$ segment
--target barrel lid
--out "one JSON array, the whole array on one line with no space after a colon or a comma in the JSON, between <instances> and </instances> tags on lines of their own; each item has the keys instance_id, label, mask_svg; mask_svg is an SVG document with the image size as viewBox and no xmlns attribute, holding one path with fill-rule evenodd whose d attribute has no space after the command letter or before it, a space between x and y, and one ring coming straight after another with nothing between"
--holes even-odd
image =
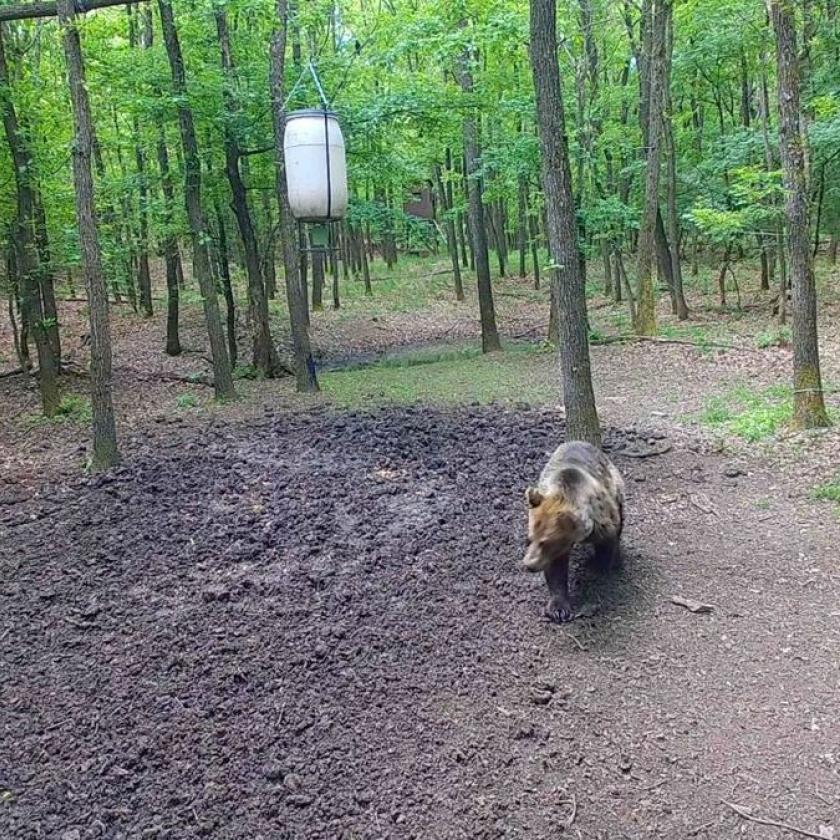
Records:
<instances>
[{"instance_id":1,"label":"barrel lid","mask_svg":"<svg viewBox=\"0 0 840 840\"><path fill-rule=\"evenodd\" d=\"M304 109L288 113L286 116L286 122L297 118L308 117L322 117L326 116L337 120L337 114L332 111L327 111L320 109Z\"/></svg>"}]
</instances>

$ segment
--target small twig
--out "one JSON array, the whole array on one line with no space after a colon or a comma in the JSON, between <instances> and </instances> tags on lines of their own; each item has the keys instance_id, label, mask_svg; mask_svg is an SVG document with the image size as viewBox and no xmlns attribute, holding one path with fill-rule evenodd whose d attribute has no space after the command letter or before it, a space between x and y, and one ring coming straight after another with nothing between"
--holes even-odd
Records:
<instances>
[{"instance_id":1,"label":"small twig","mask_svg":"<svg viewBox=\"0 0 840 840\"><path fill-rule=\"evenodd\" d=\"M689 500L697 509L706 514L717 515L717 511L708 499L708 498L700 494L689 494Z\"/></svg>"},{"instance_id":2,"label":"small twig","mask_svg":"<svg viewBox=\"0 0 840 840\"><path fill-rule=\"evenodd\" d=\"M565 828L570 828L574 822L576 818L577 810L577 806L576 799L573 793L570 793L567 802L571 807L571 811L570 815L566 820L564 824Z\"/></svg>"},{"instance_id":3,"label":"small twig","mask_svg":"<svg viewBox=\"0 0 840 840\"><path fill-rule=\"evenodd\" d=\"M662 786L666 784L668 780L667 779L663 779L655 783L642 787L641 790L646 791L651 791L657 789Z\"/></svg>"},{"instance_id":4,"label":"small twig","mask_svg":"<svg viewBox=\"0 0 840 840\"><path fill-rule=\"evenodd\" d=\"M561 628L557 628L560 633L564 636L573 641L580 651L584 652L588 649L574 636Z\"/></svg>"},{"instance_id":5,"label":"small twig","mask_svg":"<svg viewBox=\"0 0 840 840\"><path fill-rule=\"evenodd\" d=\"M84 630L95 628L99 626L96 622L86 622L77 620L72 618L68 616L64 616L64 620L68 623L81 629L86 629Z\"/></svg>"},{"instance_id":6,"label":"small twig","mask_svg":"<svg viewBox=\"0 0 840 840\"><path fill-rule=\"evenodd\" d=\"M817 840L827 840L827 835L823 833L816 833L776 820L753 816L747 808L721 799L722 803L730 808L744 819L756 823L782 829L807 837Z\"/></svg>"},{"instance_id":7,"label":"small twig","mask_svg":"<svg viewBox=\"0 0 840 840\"><path fill-rule=\"evenodd\" d=\"M707 604L677 595L673 595L670 599L673 604L681 606L693 613L711 613L714 609L713 605Z\"/></svg>"}]
</instances>

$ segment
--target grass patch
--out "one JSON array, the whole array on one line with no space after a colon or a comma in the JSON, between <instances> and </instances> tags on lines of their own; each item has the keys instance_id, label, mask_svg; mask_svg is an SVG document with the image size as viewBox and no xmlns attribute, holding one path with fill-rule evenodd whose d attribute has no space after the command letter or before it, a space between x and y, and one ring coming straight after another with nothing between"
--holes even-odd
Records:
<instances>
[{"instance_id":1,"label":"grass patch","mask_svg":"<svg viewBox=\"0 0 840 840\"><path fill-rule=\"evenodd\" d=\"M774 436L780 428L791 420L793 411L792 390L786 386L775 386L759 391L753 391L743 385L731 390L724 395L710 398L699 420L706 425L722 428L726 431L749 442L756 442Z\"/></svg>"},{"instance_id":2,"label":"grass patch","mask_svg":"<svg viewBox=\"0 0 840 840\"><path fill-rule=\"evenodd\" d=\"M237 364L233 369L232 374L234 379L243 380L255 380L263 378L259 370L252 364Z\"/></svg>"},{"instance_id":3,"label":"grass patch","mask_svg":"<svg viewBox=\"0 0 840 840\"><path fill-rule=\"evenodd\" d=\"M838 474L833 481L819 485L812 490L812 497L817 500L825 501L829 501L840 504L840 474Z\"/></svg>"},{"instance_id":4,"label":"grass patch","mask_svg":"<svg viewBox=\"0 0 840 840\"><path fill-rule=\"evenodd\" d=\"M195 395L188 393L182 393L176 399L176 404L179 409L188 409L197 407L199 403L198 399Z\"/></svg>"},{"instance_id":5,"label":"grass patch","mask_svg":"<svg viewBox=\"0 0 840 840\"><path fill-rule=\"evenodd\" d=\"M421 402L436 405L449 405L498 402L513 404L517 402L546 403L557 399L556 380L550 356L538 345L510 345L501 353L483 354L473 345L444 351L425 351L357 368L322 373L320 379L322 390L336 404L346 407L367 404L411 404Z\"/></svg>"},{"instance_id":6,"label":"grass patch","mask_svg":"<svg viewBox=\"0 0 840 840\"><path fill-rule=\"evenodd\" d=\"M28 422L35 426L47 425L57 423L65 423L83 425L91 423L92 419L92 410L90 400L86 397L76 394L67 394L62 397L55 414L51 417L47 417L42 414L35 414L31 415Z\"/></svg>"},{"instance_id":7,"label":"grass patch","mask_svg":"<svg viewBox=\"0 0 840 840\"><path fill-rule=\"evenodd\" d=\"M766 349L772 347L785 347L790 345L791 341L791 329L787 326L778 326L761 331L756 337L756 344L759 349Z\"/></svg>"}]
</instances>

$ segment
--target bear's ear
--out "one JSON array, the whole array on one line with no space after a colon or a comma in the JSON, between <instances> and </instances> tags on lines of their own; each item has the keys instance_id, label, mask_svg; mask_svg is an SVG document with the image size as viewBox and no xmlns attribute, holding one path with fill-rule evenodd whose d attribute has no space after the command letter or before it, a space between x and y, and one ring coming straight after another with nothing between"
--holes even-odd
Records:
<instances>
[{"instance_id":1,"label":"bear's ear","mask_svg":"<svg viewBox=\"0 0 840 840\"><path fill-rule=\"evenodd\" d=\"M537 508L543 503L544 498L540 491L533 487L528 487L525 493L527 504L532 508Z\"/></svg>"}]
</instances>

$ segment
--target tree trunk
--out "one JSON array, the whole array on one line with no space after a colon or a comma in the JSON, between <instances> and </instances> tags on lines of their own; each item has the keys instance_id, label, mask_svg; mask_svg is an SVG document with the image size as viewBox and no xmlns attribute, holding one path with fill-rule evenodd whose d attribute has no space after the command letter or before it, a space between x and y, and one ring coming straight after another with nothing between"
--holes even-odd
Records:
<instances>
[{"instance_id":1,"label":"tree trunk","mask_svg":"<svg viewBox=\"0 0 840 840\"><path fill-rule=\"evenodd\" d=\"M613 293L612 286L612 275L611 252L609 240L605 237L602 237L600 243L604 274L604 297L611 298Z\"/></svg>"},{"instance_id":2,"label":"tree trunk","mask_svg":"<svg viewBox=\"0 0 840 840\"><path fill-rule=\"evenodd\" d=\"M528 228L528 201L527 180L524 173L520 173L518 177L517 187L518 191L517 236L517 246L519 254L519 275L521 279L527 276L527 270Z\"/></svg>"},{"instance_id":3,"label":"tree trunk","mask_svg":"<svg viewBox=\"0 0 840 840\"><path fill-rule=\"evenodd\" d=\"M186 209L191 231L193 250L193 272L198 281L203 299L204 311L209 338L214 372L214 392L217 399L222 400L236 398L229 356L225 344L216 290L213 283L207 241L207 227L201 203L201 169L192 111L188 103L184 64L170 0L158 0L159 8L167 54L171 71L174 92L178 105L179 120L184 158L184 189Z\"/></svg>"},{"instance_id":4,"label":"tree trunk","mask_svg":"<svg viewBox=\"0 0 840 840\"><path fill-rule=\"evenodd\" d=\"M266 232L266 241L263 260L263 272L265 279L266 296L270 301L276 298L276 237L270 196L267 191L263 191L263 210L265 218Z\"/></svg>"},{"instance_id":5,"label":"tree trunk","mask_svg":"<svg viewBox=\"0 0 840 840\"><path fill-rule=\"evenodd\" d=\"M172 226L174 211L174 190L169 163L169 157L163 125L158 126L157 155L163 198L163 221L164 231L162 243L166 268L167 304L166 353L171 356L181 355L181 348L179 334L179 288L182 282L179 278L180 256L177 243Z\"/></svg>"},{"instance_id":6,"label":"tree trunk","mask_svg":"<svg viewBox=\"0 0 840 840\"><path fill-rule=\"evenodd\" d=\"M39 364L38 382L43 411L46 417L54 417L60 401L57 380L58 364L49 335L38 278L40 269L35 230L34 161L25 136L21 131L11 94L9 73L6 60L2 25L0 25L0 108L2 112L5 132L11 155L17 195L16 231L11 239L16 252L13 257L14 265L6 267L14 270L20 297L22 321L34 335ZM18 342L19 356L24 359L23 343Z\"/></svg>"},{"instance_id":7,"label":"tree trunk","mask_svg":"<svg viewBox=\"0 0 840 840\"><path fill-rule=\"evenodd\" d=\"M664 97L665 101L663 130L667 160L667 213L672 287L672 296L678 320L688 320L689 312L684 294L682 270L680 255L680 242L681 238L677 200L677 160L673 129L673 106L671 94L671 74L674 42L673 19L672 10L669 5L666 22L666 44Z\"/></svg>"},{"instance_id":8,"label":"tree trunk","mask_svg":"<svg viewBox=\"0 0 840 840\"><path fill-rule=\"evenodd\" d=\"M645 59L647 96L643 96L643 113L646 118L646 143L647 147L644 209L639 234L635 332L641 335L654 335L656 331L656 302L653 271L657 216L659 211L658 200L660 157L660 143L663 114L663 87L665 63L665 37L667 17L670 13L672 0L651 0L648 4L650 21L644 24L650 28L650 50Z\"/></svg>"},{"instance_id":9,"label":"tree trunk","mask_svg":"<svg viewBox=\"0 0 840 840\"><path fill-rule=\"evenodd\" d=\"M251 331L253 365L262 376L271 379L278 371L278 363L269 325L268 303L255 233L245 185L240 172L241 151L233 124L240 110L233 93L236 81L226 13L223 7L215 9L215 16L222 68L226 83L223 88L225 111L224 134L225 168L232 195L232 205L244 251L246 273L248 280L249 319Z\"/></svg>"},{"instance_id":10,"label":"tree trunk","mask_svg":"<svg viewBox=\"0 0 840 840\"><path fill-rule=\"evenodd\" d=\"M140 123L135 114L133 118L134 151L139 197L138 207L139 225L139 235L137 244L139 301L140 309L145 317L153 317L153 309L149 253L149 233L148 214L149 206L146 152L141 141ZM137 47L137 30L134 7L126 6L129 25L129 40L132 47ZM142 49L150 49L152 45L153 31L151 19L146 19L140 38Z\"/></svg>"},{"instance_id":11,"label":"tree trunk","mask_svg":"<svg viewBox=\"0 0 840 840\"><path fill-rule=\"evenodd\" d=\"M312 300L311 307L313 312L318 312L323 311L323 290L325 278L325 255L322 249L318 248L313 248L311 256L312 268Z\"/></svg>"},{"instance_id":12,"label":"tree trunk","mask_svg":"<svg viewBox=\"0 0 840 840\"><path fill-rule=\"evenodd\" d=\"M445 214L444 226L447 242L447 247L452 265L456 298L459 302L464 300L464 294L457 245L454 220L452 214L452 209L449 205L447 193L443 181L441 167L436 164L434 170L437 190L441 207Z\"/></svg>"},{"instance_id":13,"label":"tree trunk","mask_svg":"<svg viewBox=\"0 0 840 840\"><path fill-rule=\"evenodd\" d=\"M231 368L235 368L238 362L238 351L236 327L236 309L230 270L230 257L226 227L222 210L218 197L214 201L214 207L217 223L217 273L222 289L226 310L226 328L228 355Z\"/></svg>"},{"instance_id":14,"label":"tree trunk","mask_svg":"<svg viewBox=\"0 0 840 840\"><path fill-rule=\"evenodd\" d=\"M529 219L532 261L534 269L534 289L539 291L541 282L538 246L539 236L539 227L537 213L529 213Z\"/></svg>"},{"instance_id":15,"label":"tree trunk","mask_svg":"<svg viewBox=\"0 0 840 840\"><path fill-rule=\"evenodd\" d=\"M482 349L484 353L502 350L497 328L489 262L489 255L482 197L482 187L479 174L481 156L477 122L474 113L468 111L463 122L469 202L469 216L476 270L482 337ZM473 57L470 50L466 50L459 60L456 72L460 86L466 97L470 100L473 90L473 81L470 65Z\"/></svg>"},{"instance_id":16,"label":"tree trunk","mask_svg":"<svg viewBox=\"0 0 840 840\"><path fill-rule=\"evenodd\" d=\"M777 65L780 125L780 147L785 188L792 292L792 333L794 372L794 423L799 428L811 428L827 426L829 422L824 403L818 350L816 293L809 246L808 200L803 141L800 126L800 85L794 5L792 0L769 0L769 8L777 43Z\"/></svg>"},{"instance_id":17,"label":"tree trunk","mask_svg":"<svg viewBox=\"0 0 840 840\"><path fill-rule=\"evenodd\" d=\"M79 34L76 24L73 0L57 0L58 16L62 29L73 115L75 137L72 146L72 154L76 211L83 272L88 296L91 360L90 364L93 441L92 470L106 470L119 462L111 388L111 345L107 294L104 280L95 211L94 184L91 164L94 138Z\"/></svg>"},{"instance_id":18,"label":"tree trunk","mask_svg":"<svg viewBox=\"0 0 840 840\"><path fill-rule=\"evenodd\" d=\"M372 297L373 292L371 282L371 277L367 250L365 246L363 230L360 226L358 231L359 251L363 275L365 294Z\"/></svg>"},{"instance_id":19,"label":"tree trunk","mask_svg":"<svg viewBox=\"0 0 840 840\"><path fill-rule=\"evenodd\" d=\"M338 262L335 251L331 253L330 266L332 281L332 289L333 309L336 310L340 308L340 294L339 273Z\"/></svg>"},{"instance_id":20,"label":"tree trunk","mask_svg":"<svg viewBox=\"0 0 840 840\"><path fill-rule=\"evenodd\" d=\"M676 314L676 303L674 295L674 285L670 246L660 209L657 208L655 235L656 261L659 279L664 282L671 299L673 314Z\"/></svg>"},{"instance_id":21,"label":"tree trunk","mask_svg":"<svg viewBox=\"0 0 840 840\"><path fill-rule=\"evenodd\" d=\"M283 253L286 292L295 365L296 388L300 392L317 392L319 389L307 325L307 305L300 280L300 260L295 223L289 206L283 146L286 122L284 107L285 95L285 56L289 18L287 0L276 0L277 18L271 40L270 65L270 81L274 134L274 144L276 175L276 186L280 219L280 229Z\"/></svg>"},{"instance_id":22,"label":"tree trunk","mask_svg":"<svg viewBox=\"0 0 840 840\"><path fill-rule=\"evenodd\" d=\"M555 0L531 0L531 52L542 163L542 177L546 202L549 242L554 267L552 271L552 289L556 297L558 315L560 357L567 427L566 440L584 440L600 447L601 437L591 378L584 279L580 271L575 207L573 199L557 52Z\"/></svg>"},{"instance_id":23,"label":"tree trunk","mask_svg":"<svg viewBox=\"0 0 840 840\"><path fill-rule=\"evenodd\" d=\"M39 281L43 302L43 307L49 341L52 348L57 372L61 373L61 348L60 333L49 242L46 217L42 199L40 186L33 185L33 195L35 202L35 236L39 262Z\"/></svg>"}]
</instances>

